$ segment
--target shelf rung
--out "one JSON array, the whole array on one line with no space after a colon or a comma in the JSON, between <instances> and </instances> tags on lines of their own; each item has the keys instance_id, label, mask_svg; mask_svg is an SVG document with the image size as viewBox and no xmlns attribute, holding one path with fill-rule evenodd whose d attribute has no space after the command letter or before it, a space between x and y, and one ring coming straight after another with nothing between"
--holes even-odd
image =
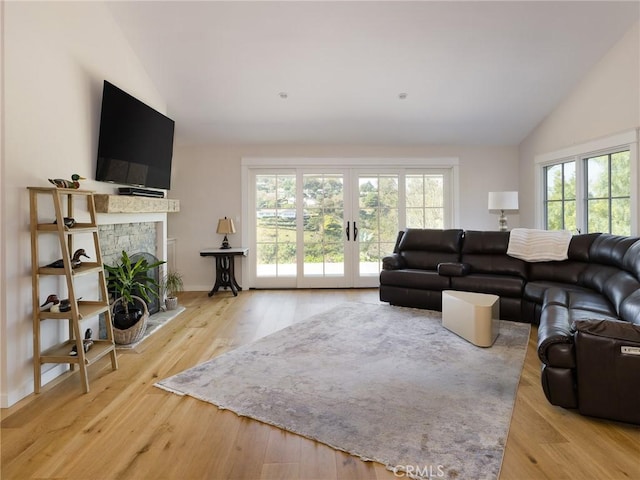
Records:
<instances>
[{"instance_id":1,"label":"shelf rung","mask_svg":"<svg viewBox=\"0 0 640 480\"><path fill-rule=\"evenodd\" d=\"M74 227L70 228L66 227L64 228L65 232L70 233L90 233L98 230L97 225L90 223L76 223ZM45 232L56 233L58 232L58 228L57 224L51 223L46 223L42 224L37 224L37 232Z\"/></svg>"},{"instance_id":2,"label":"shelf rung","mask_svg":"<svg viewBox=\"0 0 640 480\"><path fill-rule=\"evenodd\" d=\"M78 302L78 315L80 320L87 318L93 317L110 309L108 302L100 301L90 301L82 300ZM39 314L41 320L50 319L66 320L74 318L71 311L65 312L59 312L41 311Z\"/></svg>"},{"instance_id":3,"label":"shelf rung","mask_svg":"<svg viewBox=\"0 0 640 480\"><path fill-rule=\"evenodd\" d=\"M97 263L93 262L84 262L78 267L71 270L73 276L78 276L101 271L103 268L103 266ZM65 275L65 268L45 267L47 266L38 268L38 273L41 275Z\"/></svg>"},{"instance_id":4,"label":"shelf rung","mask_svg":"<svg viewBox=\"0 0 640 480\"><path fill-rule=\"evenodd\" d=\"M59 344L44 351L40 356L40 364L51 363L79 363L79 357L70 355L71 350L76 341L70 340L69 341ZM92 347L85 355L85 364L89 365L101 358L115 349L115 345L108 340L94 340Z\"/></svg>"}]
</instances>

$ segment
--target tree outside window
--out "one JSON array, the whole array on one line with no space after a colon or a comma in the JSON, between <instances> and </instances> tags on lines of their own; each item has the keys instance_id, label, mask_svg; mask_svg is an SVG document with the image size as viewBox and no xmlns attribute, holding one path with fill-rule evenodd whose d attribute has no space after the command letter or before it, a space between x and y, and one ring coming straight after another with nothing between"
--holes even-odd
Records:
<instances>
[{"instance_id":1,"label":"tree outside window","mask_svg":"<svg viewBox=\"0 0 640 480\"><path fill-rule=\"evenodd\" d=\"M631 235L631 160L630 150L613 152L584 157L581 163L571 160L557 163L543 167L544 185L544 225L547 230L567 230L586 233L610 233L618 235ZM577 202L580 191L581 203Z\"/></svg>"},{"instance_id":2,"label":"tree outside window","mask_svg":"<svg viewBox=\"0 0 640 480\"><path fill-rule=\"evenodd\" d=\"M548 230L569 230L573 231L577 229L576 220L576 166L575 161L570 161L544 167L545 185L545 228Z\"/></svg>"},{"instance_id":3,"label":"tree outside window","mask_svg":"<svg viewBox=\"0 0 640 480\"><path fill-rule=\"evenodd\" d=\"M631 223L630 184L630 151L611 153L585 159L585 168L587 191L586 207L587 227L587 232L603 232L621 235L630 235Z\"/></svg>"}]
</instances>

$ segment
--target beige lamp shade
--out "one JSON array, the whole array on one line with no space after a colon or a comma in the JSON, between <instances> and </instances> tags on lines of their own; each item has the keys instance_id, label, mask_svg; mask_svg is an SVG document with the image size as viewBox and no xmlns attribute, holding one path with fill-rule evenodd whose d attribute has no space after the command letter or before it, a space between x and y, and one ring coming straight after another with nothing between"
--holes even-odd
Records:
<instances>
[{"instance_id":1,"label":"beige lamp shade","mask_svg":"<svg viewBox=\"0 0 640 480\"><path fill-rule=\"evenodd\" d=\"M226 235L236 233L236 230L232 219L226 217L223 219L219 219L216 233Z\"/></svg>"},{"instance_id":2,"label":"beige lamp shade","mask_svg":"<svg viewBox=\"0 0 640 480\"><path fill-rule=\"evenodd\" d=\"M226 234L232 234L236 232L234 224L232 219L225 217L223 219L219 219L217 228L216 232L219 234L223 234L224 236L222 244L220 248L223 249L227 249L231 248Z\"/></svg>"},{"instance_id":3,"label":"beige lamp shade","mask_svg":"<svg viewBox=\"0 0 640 480\"><path fill-rule=\"evenodd\" d=\"M488 197L488 210L511 211L517 211L519 207L518 202L518 191L505 191L503 192L489 192Z\"/></svg>"}]
</instances>

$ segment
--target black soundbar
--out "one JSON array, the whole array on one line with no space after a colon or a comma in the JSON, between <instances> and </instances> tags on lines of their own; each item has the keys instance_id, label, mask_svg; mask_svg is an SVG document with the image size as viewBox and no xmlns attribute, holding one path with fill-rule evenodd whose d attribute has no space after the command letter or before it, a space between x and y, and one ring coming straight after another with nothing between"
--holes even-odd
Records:
<instances>
[{"instance_id":1,"label":"black soundbar","mask_svg":"<svg viewBox=\"0 0 640 480\"><path fill-rule=\"evenodd\" d=\"M158 198L164 198L164 193L163 191L147 189L143 188L135 187L119 187L119 195L140 196Z\"/></svg>"}]
</instances>

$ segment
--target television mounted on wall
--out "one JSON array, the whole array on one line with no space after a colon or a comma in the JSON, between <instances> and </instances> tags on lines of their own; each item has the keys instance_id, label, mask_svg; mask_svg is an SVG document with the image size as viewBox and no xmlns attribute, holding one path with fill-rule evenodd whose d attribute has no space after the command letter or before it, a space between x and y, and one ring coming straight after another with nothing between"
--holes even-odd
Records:
<instances>
[{"instance_id":1,"label":"television mounted on wall","mask_svg":"<svg viewBox=\"0 0 640 480\"><path fill-rule=\"evenodd\" d=\"M175 122L109 82L104 80L95 180L147 188L170 189L172 156Z\"/></svg>"}]
</instances>

